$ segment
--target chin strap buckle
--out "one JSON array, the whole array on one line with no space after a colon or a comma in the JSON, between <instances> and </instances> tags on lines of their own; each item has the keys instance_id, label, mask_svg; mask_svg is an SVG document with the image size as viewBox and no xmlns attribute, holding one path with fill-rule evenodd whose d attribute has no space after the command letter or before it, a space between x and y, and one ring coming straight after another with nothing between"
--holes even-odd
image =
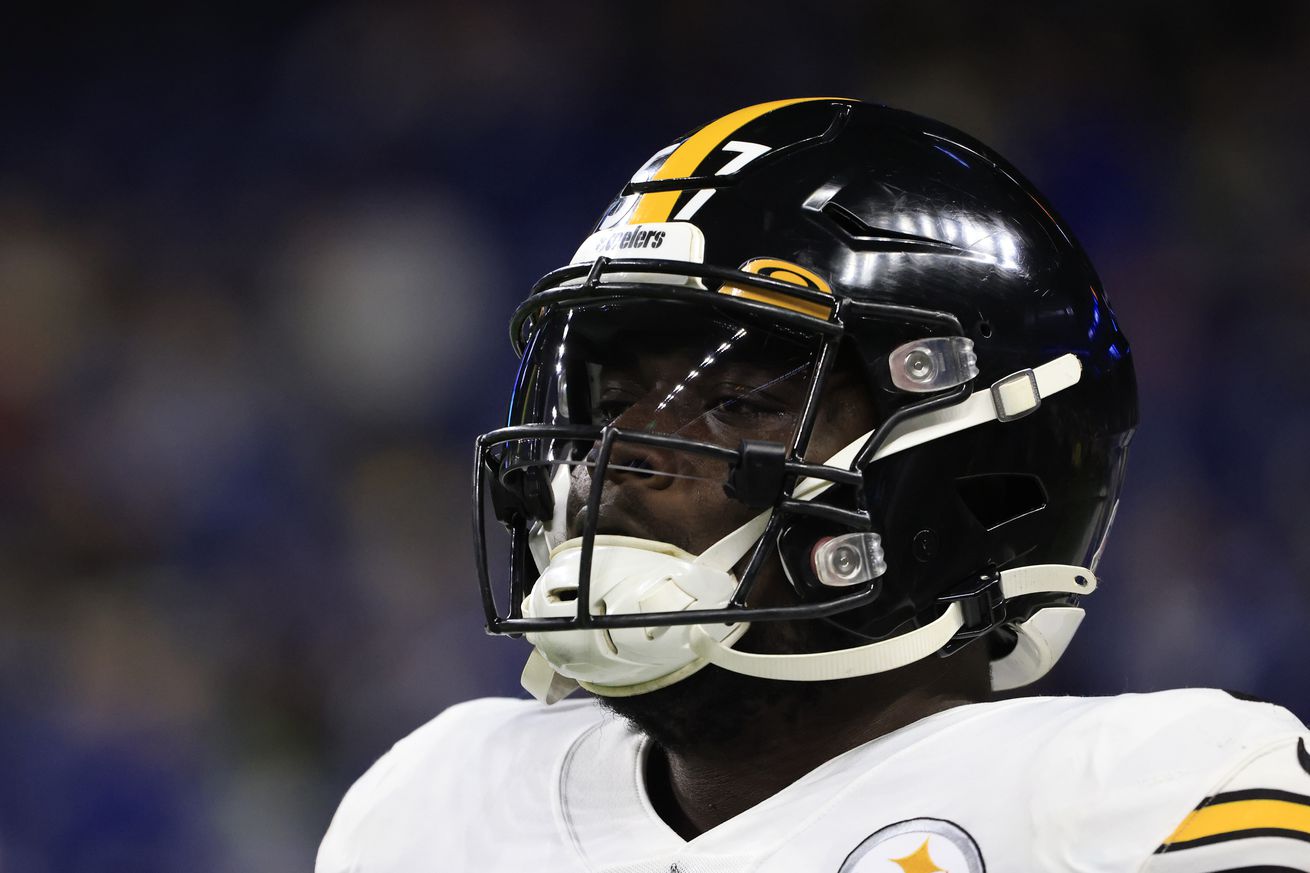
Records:
<instances>
[{"instance_id":1,"label":"chin strap buckle","mask_svg":"<svg viewBox=\"0 0 1310 873\"><path fill-rule=\"evenodd\" d=\"M991 386L990 391L996 411L996 419L1001 422L1008 422L1022 418L1036 411L1042 404L1042 393L1035 372L1031 369L1025 369L1010 375L998 381Z\"/></svg>"},{"instance_id":2,"label":"chin strap buckle","mask_svg":"<svg viewBox=\"0 0 1310 873\"><path fill-rule=\"evenodd\" d=\"M999 571L991 569L976 577L975 584L969 589L940 596L937 602L949 606L952 602L960 605L960 615L963 623L949 643L940 650L942 657L952 654L1003 623L1007 616L1006 599L1002 587L1002 577Z\"/></svg>"}]
</instances>

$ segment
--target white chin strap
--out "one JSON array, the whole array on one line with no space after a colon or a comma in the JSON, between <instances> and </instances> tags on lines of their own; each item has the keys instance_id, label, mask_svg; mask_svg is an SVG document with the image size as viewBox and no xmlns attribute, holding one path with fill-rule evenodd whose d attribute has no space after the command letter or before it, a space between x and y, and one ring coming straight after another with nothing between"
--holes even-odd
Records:
<instances>
[{"instance_id":1,"label":"white chin strap","mask_svg":"<svg viewBox=\"0 0 1310 873\"><path fill-rule=\"evenodd\" d=\"M764 678L797 681L818 681L879 673L905 666L941 650L965 624L960 603L953 603L933 622L887 640L832 652L765 655L739 652L732 648L749 624L554 631L526 634L535 647L522 674L522 684L535 698L552 704L580 686L603 696L631 696L671 685L711 663L734 672ZM731 569L755 545L767 525L770 509L728 535L697 557L669 544L637 538L597 535L593 551L589 605L592 616L723 608L738 586ZM907 419L895 427L873 457L873 461L984 423L1017 419L1037 410L1042 400L1079 382L1082 364L1070 353L1030 370L1019 371L955 405ZM522 605L527 618L575 616L582 539L563 540L569 480L569 468L562 465L551 479L555 510L550 525L535 525L529 537L530 549L542 573ZM1004 690L1030 683L1045 674L1065 650L1084 613L1079 607L1046 607L1014 626L1019 641L1010 654L993 663L992 688ZM1085 568L1062 565L1040 565L1002 571L999 585L1004 599L1039 593L1088 594L1095 590L1096 578ZM848 471L873 432L866 433L840 451L824 465ZM833 485L829 479L805 478L793 490L794 499L813 500Z\"/></svg>"},{"instance_id":2,"label":"white chin strap","mask_svg":"<svg viewBox=\"0 0 1310 873\"><path fill-rule=\"evenodd\" d=\"M999 380L987 391L976 391L963 402L909 418L896 425L870 461L875 461L937 439L992 421L1011 421L1028 415L1039 407L1043 399L1075 385L1081 377L1081 362L1071 352L1030 370L1023 370ZM825 465L850 471L857 455L874 432L868 432L833 456ZM810 478L799 482L792 496L800 500L811 500L833 485L829 480Z\"/></svg>"},{"instance_id":3,"label":"white chin strap","mask_svg":"<svg viewBox=\"0 0 1310 873\"><path fill-rule=\"evenodd\" d=\"M736 651L694 628L691 643L696 656L727 670L760 678L794 681L822 681L880 673L911 664L941 650L965 624L961 604L953 601L938 618L914 630L886 640L852 648L818 653L779 655L755 654ZM1084 614L1079 607L1048 607L1037 612L1030 620L1018 626L1020 641L1011 654L993 664L993 688L1003 690L1027 683L1045 674L1060 656ZM1087 594L1096 590L1096 578L1085 568L1067 565L1033 565L1000 572L1000 594L1007 599L1025 595L1054 593ZM1034 625L1029 634L1022 631L1029 625Z\"/></svg>"}]
</instances>

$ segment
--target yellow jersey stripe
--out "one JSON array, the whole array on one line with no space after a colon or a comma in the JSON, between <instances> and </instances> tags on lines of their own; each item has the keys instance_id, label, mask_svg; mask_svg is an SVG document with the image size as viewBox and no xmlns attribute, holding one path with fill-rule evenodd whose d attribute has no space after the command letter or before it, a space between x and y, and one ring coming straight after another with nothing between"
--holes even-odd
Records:
<instances>
[{"instance_id":1,"label":"yellow jersey stripe","mask_svg":"<svg viewBox=\"0 0 1310 873\"><path fill-rule=\"evenodd\" d=\"M681 178L693 175L696 169L707 156L746 124L778 108L799 103L838 98L811 97L777 100L739 109L704 126L681 144L666 160L657 172L651 177L651 181ZM667 221L681 192L675 190L647 193L642 196L628 223L633 224Z\"/></svg>"},{"instance_id":2,"label":"yellow jersey stripe","mask_svg":"<svg viewBox=\"0 0 1310 873\"><path fill-rule=\"evenodd\" d=\"M1215 837L1235 832L1253 830L1277 830L1303 833L1310 837L1310 805L1283 800L1267 799L1252 799L1204 806L1191 813L1165 841L1165 845Z\"/></svg>"}]
</instances>

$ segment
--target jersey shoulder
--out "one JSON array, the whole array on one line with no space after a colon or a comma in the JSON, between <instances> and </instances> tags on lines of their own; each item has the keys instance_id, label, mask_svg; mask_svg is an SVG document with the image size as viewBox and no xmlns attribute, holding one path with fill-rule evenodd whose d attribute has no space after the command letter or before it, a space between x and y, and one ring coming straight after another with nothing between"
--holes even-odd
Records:
<instances>
[{"instance_id":1,"label":"jersey shoulder","mask_svg":"<svg viewBox=\"0 0 1310 873\"><path fill-rule=\"evenodd\" d=\"M549 710L535 701L489 697L454 705L397 743L365 772L346 793L319 848L315 873L403 869L406 857L441 850L445 834L433 832L433 821L458 822L460 808L476 808L500 786L512 781L520 790L530 788L533 779L547 780L543 761L552 745L552 737L568 738L596 719L595 710L584 701L556 705Z\"/></svg>"},{"instance_id":2,"label":"jersey shoulder","mask_svg":"<svg viewBox=\"0 0 1310 873\"><path fill-rule=\"evenodd\" d=\"M1074 845L1089 863L1085 870L1140 869L1197 806L1235 773L1271 750L1295 742L1307 729L1292 713L1277 705L1240 699L1214 689L1185 689L1165 692L1070 700L1067 704L1057 703L1033 756L1032 807L1038 827L1053 854ZM1049 869L1062 869L1052 857Z\"/></svg>"},{"instance_id":3,"label":"jersey shoulder","mask_svg":"<svg viewBox=\"0 0 1310 873\"><path fill-rule=\"evenodd\" d=\"M1031 706L1015 710L1016 728L1032 731L1039 738L1038 754L1068 761L1068 766L1086 766L1090 777L1104 769L1118 774L1149 773L1155 778L1174 770L1190 771L1207 762L1224 762L1243 758L1272 741L1303 732L1306 726L1291 712L1275 704L1239 698L1217 689L1183 689L1095 698L1038 698L1027 701Z\"/></svg>"},{"instance_id":4,"label":"jersey shoulder","mask_svg":"<svg viewBox=\"0 0 1310 873\"><path fill-rule=\"evenodd\" d=\"M1268 738L1231 760L1162 841L1143 870L1147 873L1190 873L1196 871L1248 869L1310 871L1310 731L1287 712L1273 707L1288 717L1278 722L1287 724L1290 730L1273 730ZM1269 704L1253 703L1239 711L1255 719L1268 714Z\"/></svg>"},{"instance_id":5,"label":"jersey shoulder","mask_svg":"<svg viewBox=\"0 0 1310 873\"><path fill-rule=\"evenodd\" d=\"M1305 730L1305 726L1293 713L1276 704L1238 696L1217 689L1192 688L1101 698L1085 698L1086 705L1079 709L1075 723L1084 739L1099 738L1120 744L1126 751L1136 749L1140 753L1153 755L1165 748L1178 749L1181 754L1213 755L1224 758L1245 753L1253 744Z\"/></svg>"}]
</instances>

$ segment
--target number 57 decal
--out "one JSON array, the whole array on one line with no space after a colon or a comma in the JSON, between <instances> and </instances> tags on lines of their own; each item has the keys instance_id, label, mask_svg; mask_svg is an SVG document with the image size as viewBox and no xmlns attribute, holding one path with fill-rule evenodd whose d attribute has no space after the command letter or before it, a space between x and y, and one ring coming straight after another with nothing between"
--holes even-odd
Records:
<instances>
[{"instance_id":1,"label":"number 57 decal","mask_svg":"<svg viewBox=\"0 0 1310 873\"><path fill-rule=\"evenodd\" d=\"M748 164L771 150L770 147L760 144L734 140L726 143L721 147L722 151L736 153L736 157L730 159L714 175L730 175L737 172ZM673 216L673 220L689 220L713 195L716 189L701 189Z\"/></svg>"}]
</instances>

